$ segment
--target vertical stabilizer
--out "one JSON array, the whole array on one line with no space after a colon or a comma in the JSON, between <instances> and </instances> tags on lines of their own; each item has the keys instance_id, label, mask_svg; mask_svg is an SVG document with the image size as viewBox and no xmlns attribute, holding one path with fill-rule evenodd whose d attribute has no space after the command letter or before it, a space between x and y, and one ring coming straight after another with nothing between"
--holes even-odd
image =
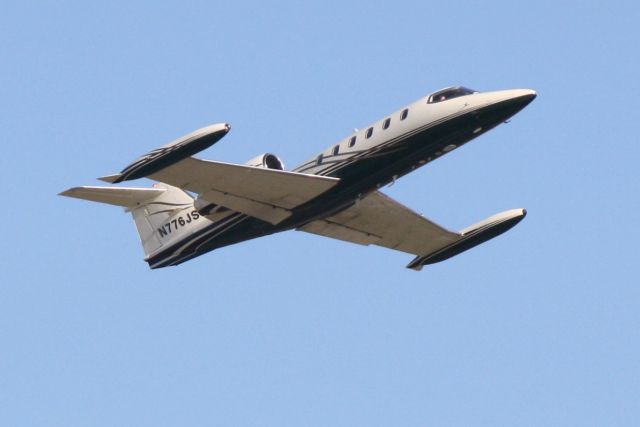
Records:
<instances>
[{"instance_id":1,"label":"vertical stabilizer","mask_svg":"<svg viewBox=\"0 0 640 427\"><path fill-rule=\"evenodd\" d=\"M101 187L77 187L64 191L60 195L114 205L123 207L132 214L144 251L146 259L156 252L171 245L190 232L195 221L200 217L193 207L193 198L183 190L163 183L157 183L151 188Z\"/></svg>"},{"instance_id":2,"label":"vertical stabilizer","mask_svg":"<svg viewBox=\"0 0 640 427\"><path fill-rule=\"evenodd\" d=\"M162 183L157 183L153 187L165 190L152 200L131 210L138 233L145 252L145 260L151 254L175 241L185 226L192 222L193 198L181 189Z\"/></svg>"}]
</instances>

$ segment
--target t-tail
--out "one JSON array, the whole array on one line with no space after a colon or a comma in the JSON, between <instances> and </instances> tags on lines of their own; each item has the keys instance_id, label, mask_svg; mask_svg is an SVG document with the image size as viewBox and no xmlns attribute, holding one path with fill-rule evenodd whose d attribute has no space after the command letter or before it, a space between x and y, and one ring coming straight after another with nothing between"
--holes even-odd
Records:
<instances>
[{"instance_id":1,"label":"t-tail","mask_svg":"<svg viewBox=\"0 0 640 427\"><path fill-rule=\"evenodd\" d=\"M146 262L155 255L176 245L194 231L204 219L194 208L194 199L186 192L178 188L162 183L157 183L151 188L108 187L94 186L75 187L64 191L60 195L124 207L126 211L132 214L144 251Z\"/></svg>"}]
</instances>

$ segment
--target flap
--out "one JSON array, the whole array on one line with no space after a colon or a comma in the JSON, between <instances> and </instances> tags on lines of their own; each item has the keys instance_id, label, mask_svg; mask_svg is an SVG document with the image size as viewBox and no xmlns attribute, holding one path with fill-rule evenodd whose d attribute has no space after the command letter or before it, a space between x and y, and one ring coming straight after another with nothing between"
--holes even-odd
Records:
<instances>
[{"instance_id":1,"label":"flap","mask_svg":"<svg viewBox=\"0 0 640 427\"><path fill-rule=\"evenodd\" d=\"M293 208L301 205L327 191L338 183L340 179L234 164L203 160L194 158L188 158L150 175L150 178L199 194L203 199L264 220L276 224L290 215Z\"/></svg>"},{"instance_id":2,"label":"flap","mask_svg":"<svg viewBox=\"0 0 640 427\"><path fill-rule=\"evenodd\" d=\"M317 220L307 224L299 229L300 230L319 235L345 241L363 245L367 245L374 244L382 239L382 237L377 235L371 234L365 231L359 230L345 226L329 220Z\"/></svg>"},{"instance_id":3,"label":"flap","mask_svg":"<svg viewBox=\"0 0 640 427\"><path fill-rule=\"evenodd\" d=\"M373 244L417 255L429 253L449 245L459 239L460 235L447 230L401 204L380 192L376 191L370 194L351 207L331 217L309 223L299 229L299 230L347 241L360 244Z\"/></svg>"},{"instance_id":4,"label":"flap","mask_svg":"<svg viewBox=\"0 0 640 427\"><path fill-rule=\"evenodd\" d=\"M216 205L220 205L232 210L246 214L274 224L277 224L292 215L291 211L274 205L237 196L231 194L213 190L210 190L201 195L203 199Z\"/></svg>"}]
</instances>

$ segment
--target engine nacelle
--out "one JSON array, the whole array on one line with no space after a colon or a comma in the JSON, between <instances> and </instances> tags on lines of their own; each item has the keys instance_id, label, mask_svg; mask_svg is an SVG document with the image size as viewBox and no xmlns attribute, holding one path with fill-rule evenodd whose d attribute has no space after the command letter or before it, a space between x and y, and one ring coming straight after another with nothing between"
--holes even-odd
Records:
<instances>
[{"instance_id":1,"label":"engine nacelle","mask_svg":"<svg viewBox=\"0 0 640 427\"><path fill-rule=\"evenodd\" d=\"M273 154L265 153L254 158L250 160L245 163L246 165L256 167L268 169L284 170L284 164L280 158Z\"/></svg>"}]
</instances>

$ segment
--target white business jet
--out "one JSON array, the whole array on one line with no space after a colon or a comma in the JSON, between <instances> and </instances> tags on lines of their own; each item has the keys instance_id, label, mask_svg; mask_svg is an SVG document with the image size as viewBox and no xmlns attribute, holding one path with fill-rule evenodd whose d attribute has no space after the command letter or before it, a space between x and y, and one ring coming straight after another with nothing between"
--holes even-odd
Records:
<instances>
[{"instance_id":1,"label":"white business jet","mask_svg":"<svg viewBox=\"0 0 640 427\"><path fill-rule=\"evenodd\" d=\"M225 123L208 126L176 140L139 158L117 174L99 178L111 184L145 177L159 182L148 188L84 186L65 190L61 195L121 206L132 214L145 252L145 260L151 268L174 266L215 249L254 238L293 229L364 245L373 244L415 255L407 267L418 271L425 265L445 260L505 232L523 219L527 212L523 208L502 212L458 232L450 231L407 208L378 190L385 185L457 148L507 120L529 104L537 96L534 91L526 89L480 92L461 87L453 87L438 91L415 102L350 135L291 171L285 171L283 162L274 154L263 154L242 165L198 159L191 156L217 142L229 132L230 126Z\"/></svg>"}]
</instances>

